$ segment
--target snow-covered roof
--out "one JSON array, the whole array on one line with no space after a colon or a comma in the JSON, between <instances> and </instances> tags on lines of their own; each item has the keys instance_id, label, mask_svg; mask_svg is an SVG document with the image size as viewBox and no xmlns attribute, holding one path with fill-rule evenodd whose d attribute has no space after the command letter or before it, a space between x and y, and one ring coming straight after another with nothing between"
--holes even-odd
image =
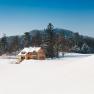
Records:
<instances>
[{"instance_id":1,"label":"snow-covered roof","mask_svg":"<svg viewBox=\"0 0 94 94\"><path fill-rule=\"evenodd\" d=\"M34 51L38 52L41 48L42 47L29 47L29 52L33 52Z\"/></svg>"},{"instance_id":2,"label":"snow-covered roof","mask_svg":"<svg viewBox=\"0 0 94 94\"><path fill-rule=\"evenodd\" d=\"M23 55L26 55L26 53L36 51L37 52L42 48L40 47L27 47L29 48L25 48L17 55L22 55L23 52Z\"/></svg>"}]
</instances>

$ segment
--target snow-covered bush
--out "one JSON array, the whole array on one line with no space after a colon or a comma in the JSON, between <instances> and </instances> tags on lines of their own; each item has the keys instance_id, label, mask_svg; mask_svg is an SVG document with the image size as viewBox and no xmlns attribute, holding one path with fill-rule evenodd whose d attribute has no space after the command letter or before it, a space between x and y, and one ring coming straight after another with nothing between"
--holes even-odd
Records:
<instances>
[{"instance_id":1,"label":"snow-covered bush","mask_svg":"<svg viewBox=\"0 0 94 94\"><path fill-rule=\"evenodd\" d=\"M84 53L90 53L90 47L85 43L84 43L81 48L81 52Z\"/></svg>"}]
</instances>

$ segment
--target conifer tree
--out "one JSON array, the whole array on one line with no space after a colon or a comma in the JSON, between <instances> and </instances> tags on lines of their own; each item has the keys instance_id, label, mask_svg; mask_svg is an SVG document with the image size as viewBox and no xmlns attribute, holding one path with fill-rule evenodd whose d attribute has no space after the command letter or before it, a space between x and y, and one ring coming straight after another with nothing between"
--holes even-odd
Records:
<instances>
[{"instance_id":1,"label":"conifer tree","mask_svg":"<svg viewBox=\"0 0 94 94\"><path fill-rule=\"evenodd\" d=\"M5 34L4 35L1 39L1 48L3 52L6 52L8 47L6 46L8 46L7 43L7 38Z\"/></svg>"},{"instance_id":2,"label":"conifer tree","mask_svg":"<svg viewBox=\"0 0 94 94\"><path fill-rule=\"evenodd\" d=\"M30 33L29 32L25 32L24 35L24 45L25 47L29 47L31 44Z\"/></svg>"},{"instance_id":3,"label":"conifer tree","mask_svg":"<svg viewBox=\"0 0 94 94\"><path fill-rule=\"evenodd\" d=\"M47 46L48 44L47 51L47 55L49 58L53 58L55 56L54 53L54 33L53 28L54 28L52 24L50 23L49 23L46 30L47 32Z\"/></svg>"},{"instance_id":4,"label":"conifer tree","mask_svg":"<svg viewBox=\"0 0 94 94\"><path fill-rule=\"evenodd\" d=\"M20 37L16 36L13 38L12 45L12 50L15 51L19 50L19 38Z\"/></svg>"}]
</instances>

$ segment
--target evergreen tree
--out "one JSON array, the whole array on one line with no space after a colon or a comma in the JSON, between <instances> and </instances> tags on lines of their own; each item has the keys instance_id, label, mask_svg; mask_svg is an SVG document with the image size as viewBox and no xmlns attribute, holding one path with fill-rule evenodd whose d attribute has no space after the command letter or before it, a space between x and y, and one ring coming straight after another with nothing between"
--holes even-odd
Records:
<instances>
[{"instance_id":1,"label":"evergreen tree","mask_svg":"<svg viewBox=\"0 0 94 94\"><path fill-rule=\"evenodd\" d=\"M31 46L31 42L30 33L29 32L25 32L24 35L24 46L27 47Z\"/></svg>"},{"instance_id":2,"label":"evergreen tree","mask_svg":"<svg viewBox=\"0 0 94 94\"><path fill-rule=\"evenodd\" d=\"M77 53L80 53L81 52L80 47L77 46L79 45L76 45L70 50Z\"/></svg>"},{"instance_id":3,"label":"evergreen tree","mask_svg":"<svg viewBox=\"0 0 94 94\"><path fill-rule=\"evenodd\" d=\"M74 37L75 45L79 46L77 45L79 45L79 41L80 37L78 31L77 33L73 33L75 34Z\"/></svg>"},{"instance_id":4,"label":"evergreen tree","mask_svg":"<svg viewBox=\"0 0 94 94\"><path fill-rule=\"evenodd\" d=\"M12 51L16 51L19 50L19 37L18 36L14 36L13 41L12 39L11 47L10 47Z\"/></svg>"},{"instance_id":5,"label":"evergreen tree","mask_svg":"<svg viewBox=\"0 0 94 94\"><path fill-rule=\"evenodd\" d=\"M32 38L32 46L40 46L42 42L42 36L40 32L41 31L37 31L36 33Z\"/></svg>"},{"instance_id":6,"label":"evergreen tree","mask_svg":"<svg viewBox=\"0 0 94 94\"><path fill-rule=\"evenodd\" d=\"M50 23L49 23L46 30L47 32L47 46L48 44L47 51L47 56L51 58L53 58L55 56L54 53L54 36L53 25Z\"/></svg>"},{"instance_id":7,"label":"evergreen tree","mask_svg":"<svg viewBox=\"0 0 94 94\"><path fill-rule=\"evenodd\" d=\"M57 33L55 36L55 43L54 47L55 51L55 55L58 59L59 55L59 51L60 45L59 35Z\"/></svg>"},{"instance_id":8,"label":"evergreen tree","mask_svg":"<svg viewBox=\"0 0 94 94\"><path fill-rule=\"evenodd\" d=\"M88 53L89 51L89 46L85 43L83 44L81 49L82 53Z\"/></svg>"},{"instance_id":9,"label":"evergreen tree","mask_svg":"<svg viewBox=\"0 0 94 94\"><path fill-rule=\"evenodd\" d=\"M6 52L8 47L6 46L8 46L7 39L6 35L4 33L4 35L1 39L1 48L3 52Z\"/></svg>"}]
</instances>

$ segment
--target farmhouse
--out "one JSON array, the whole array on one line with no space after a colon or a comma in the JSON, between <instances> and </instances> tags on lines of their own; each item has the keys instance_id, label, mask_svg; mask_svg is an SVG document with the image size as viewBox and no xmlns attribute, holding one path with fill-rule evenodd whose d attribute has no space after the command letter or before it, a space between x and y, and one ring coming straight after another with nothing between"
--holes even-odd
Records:
<instances>
[{"instance_id":1,"label":"farmhouse","mask_svg":"<svg viewBox=\"0 0 94 94\"><path fill-rule=\"evenodd\" d=\"M28 60L30 59L43 60L46 58L44 49L40 47L27 47L29 48L24 48L18 55L19 60L21 60L21 61L25 59Z\"/></svg>"}]
</instances>

